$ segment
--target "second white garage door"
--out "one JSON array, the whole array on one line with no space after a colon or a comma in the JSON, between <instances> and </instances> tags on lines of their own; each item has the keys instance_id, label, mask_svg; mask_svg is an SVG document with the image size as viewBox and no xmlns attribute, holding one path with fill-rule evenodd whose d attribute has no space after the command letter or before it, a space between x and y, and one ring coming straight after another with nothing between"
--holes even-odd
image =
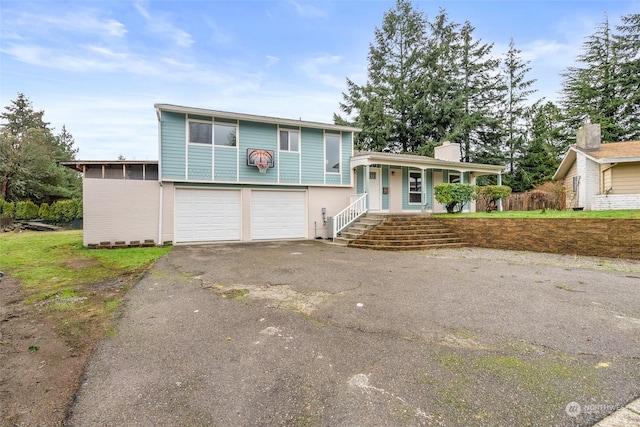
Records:
<instances>
[{"instance_id":1,"label":"second white garage door","mask_svg":"<svg viewBox=\"0 0 640 427\"><path fill-rule=\"evenodd\" d=\"M251 197L251 240L306 238L306 191L266 191L252 190Z\"/></svg>"}]
</instances>

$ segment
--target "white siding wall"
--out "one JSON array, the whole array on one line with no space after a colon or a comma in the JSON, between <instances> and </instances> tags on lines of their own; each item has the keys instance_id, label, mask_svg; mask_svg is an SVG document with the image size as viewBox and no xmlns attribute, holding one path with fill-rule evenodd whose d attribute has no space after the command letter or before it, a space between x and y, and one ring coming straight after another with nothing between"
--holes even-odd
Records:
<instances>
[{"instance_id":1,"label":"white siding wall","mask_svg":"<svg viewBox=\"0 0 640 427\"><path fill-rule=\"evenodd\" d=\"M578 153L576 160L577 173L580 177L578 207L584 207L585 210L591 210L591 205L592 197L599 194L600 186L599 179L600 169L598 164Z\"/></svg>"},{"instance_id":2,"label":"white siding wall","mask_svg":"<svg viewBox=\"0 0 640 427\"><path fill-rule=\"evenodd\" d=\"M111 179L88 179L83 180L83 244L86 246L103 242L114 242L123 241L128 244L132 241L139 241L152 240L158 244L158 231L159 183L155 181L121 180Z\"/></svg>"},{"instance_id":3,"label":"white siding wall","mask_svg":"<svg viewBox=\"0 0 640 427\"><path fill-rule=\"evenodd\" d=\"M608 195L600 195L592 197L592 210L608 210L631 209L640 209L640 194L612 194Z\"/></svg>"},{"instance_id":4,"label":"white siding wall","mask_svg":"<svg viewBox=\"0 0 640 427\"><path fill-rule=\"evenodd\" d=\"M326 208L326 217L334 216L347 207L350 203L350 196L356 193L355 188L335 188L309 187L308 192L308 201L309 205L308 212L308 234L309 238L313 238L317 235L323 238L328 238L328 225L323 224L322 207Z\"/></svg>"}]
</instances>

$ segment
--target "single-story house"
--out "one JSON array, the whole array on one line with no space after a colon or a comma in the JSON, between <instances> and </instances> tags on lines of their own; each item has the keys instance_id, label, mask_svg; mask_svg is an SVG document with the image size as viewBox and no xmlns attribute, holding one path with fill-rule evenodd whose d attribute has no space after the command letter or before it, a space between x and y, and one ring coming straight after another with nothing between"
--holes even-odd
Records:
<instances>
[{"instance_id":1,"label":"single-story house","mask_svg":"<svg viewBox=\"0 0 640 427\"><path fill-rule=\"evenodd\" d=\"M372 152L354 152L354 141L358 128L339 125L228 112L166 104L155 104L159 133L159 161L74 161L61 164L83 172L84 246L93 246L147 242L178 244L200 242L331 238L358 216L367 212L396 213L444 212L445 208L434 200L434 185L445 182L475 183L477 176L502 174L502 166L458 162L460 155L459 145L447 143L437 148L434 157Z\"/></svg>"},{"instance_id":2,"label":"single-story house","mask_svg":"<svg viewBox=\"0 0 640 427\"><path fill-rule=\"evenodd\" d=\"M577 133L576 144L570 147L554 175L554 180L562 180L565 190L567 208L582 208L586 210L640 209L640 141L602 143L600 124L587 124L580 128Z\"/></svg>"}]
</instances>

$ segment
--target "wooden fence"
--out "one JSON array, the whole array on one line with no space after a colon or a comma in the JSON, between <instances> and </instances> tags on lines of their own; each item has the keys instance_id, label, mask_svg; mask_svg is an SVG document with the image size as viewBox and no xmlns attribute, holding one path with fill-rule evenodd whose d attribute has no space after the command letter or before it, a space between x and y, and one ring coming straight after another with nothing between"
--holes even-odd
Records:
<instances>
[{"instance_id":1,"label":"wooden fence","mask_svg":"<svg viewBox=\"0 0 640 427\"><path fill-rule=\"evenodd\" d=\"M12 226L14 221L13 217L0 217L0 229L3 229Z\"/></svg>"},{"instance_id":2,"label":"wooden fence","mask_svg":"<svg viewBox=\"0 0 640 427\"><path fill-rule=\"evenodd\" d=\"M566 209L566 204L564 194L558 194L537 190L534 190L522 193L514 193L508 198L502 200L502 205L503 211L527 211L547 209L563 210ZM479 199L476 202L476 212L485 212L486 208L485 200Z\"/></svg>"}]
</instances>

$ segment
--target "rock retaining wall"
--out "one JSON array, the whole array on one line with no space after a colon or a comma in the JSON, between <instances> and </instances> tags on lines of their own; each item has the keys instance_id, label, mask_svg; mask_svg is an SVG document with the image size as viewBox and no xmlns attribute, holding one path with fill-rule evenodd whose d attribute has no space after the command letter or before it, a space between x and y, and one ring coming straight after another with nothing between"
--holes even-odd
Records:
<instances>
[{"instance_id":1,"label":"rock retaining wall","mask_svg":"<svg viewBox=\"0 0 640 427\"><path fill-rule=\"evenodd\" d=\"M619 258L640 259L640 219L574 219L564 218L560 219L506 218L437 218L440 222L456 233L463 241L472 246L498 249L530 251Z\"/></svg>"}]
</instances>

